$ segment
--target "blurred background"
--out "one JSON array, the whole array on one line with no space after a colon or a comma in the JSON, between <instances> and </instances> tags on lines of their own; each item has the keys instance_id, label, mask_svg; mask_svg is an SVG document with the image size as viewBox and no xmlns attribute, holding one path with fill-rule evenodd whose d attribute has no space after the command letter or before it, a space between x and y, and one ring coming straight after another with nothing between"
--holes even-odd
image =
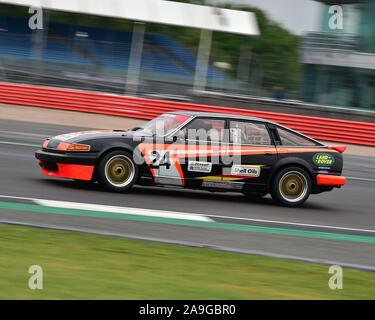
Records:
<instances>
[{"instance_id":1,"label":"blurred background","mask_svg":"<svg viewBox=\"0 0 375 320\"><path fill-rule=\"evenodd\" d=\"M44 85L184 101L216 103L225 99L225 105L231 106L233 99L257 100L281 107L289 104L307 106L313 109L315 105L343 107L347 109L374 110L375 60L375 1L343 1L288 0L282 1L270 0L220 0L185 0L177 1L215 7L220 17L220 7L254 13L259 33L250 35L228 32L214 31L207 36L201 29L146 21L134 21L108 16L57 10L43 9L42 29L29 29L29 19L33 14L28 11L29 7L18 5L23 1L0 1L0 81ZM343 10L342 28L331 29L330 23L337 12L329 12L332 4L339 4ZM208 63L201 73L206 54Z\"/></svg>"},{"instance_id":2,"label":"blurred background","mask_svg":"<svg viewBox=\"0 0 375 320\"><path fill-rule=\"evenodd\" d=\"M328 266L318 264L338 265L375 271L375 218L374 213L375 147L375 1L322 0L0 0L0 262L0 299L76 299L98 298L163 299L320 299L374 299L375 274L345 271L344 290L328 290ZM46 138L69 132L103 129L123 129L137 127L165 112L178 110L211 111L262 117L289 127L331 146L346 146L343 175L349 180L344 188L312 197L303 207L293 209L275 206L270 197L257 197L192 190L136 186L133 192L122 194L104 192L98 184L43 177L34 155ZM35 264L42 266L46 273L45 290L28 290L29 266ZM111 238L49 230L45 228L70 230L116 236ZM180 244L193 248L171 247L157 242ZM310 264L293 263L290 258L315 263ZM4 224L16 224L43 228L16 227ZM226 256L215 250L234 251ZM114 237L124 237L146 241L125 240Z\"/></svg>"}]
</instances>

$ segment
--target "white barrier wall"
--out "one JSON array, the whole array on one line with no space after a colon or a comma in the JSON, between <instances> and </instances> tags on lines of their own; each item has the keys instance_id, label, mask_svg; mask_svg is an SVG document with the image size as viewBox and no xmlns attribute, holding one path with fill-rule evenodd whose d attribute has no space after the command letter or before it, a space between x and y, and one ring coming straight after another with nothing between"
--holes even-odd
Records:
<instances>
[{"instance_id":1,"label":"white barrier wall","mask_svg":"<svg viewBox=\"0 0 375 320\"><path fill-rule=\"evenodd\" d=\"M0 3L4 3L16 5L40 7L53 10L119 18L130 20L180 26L246 35L258 35L259 31L256 19L255 14L249 12L189 4L160 0L54 0L0 0Z\"/></svg>"}]
</instances>

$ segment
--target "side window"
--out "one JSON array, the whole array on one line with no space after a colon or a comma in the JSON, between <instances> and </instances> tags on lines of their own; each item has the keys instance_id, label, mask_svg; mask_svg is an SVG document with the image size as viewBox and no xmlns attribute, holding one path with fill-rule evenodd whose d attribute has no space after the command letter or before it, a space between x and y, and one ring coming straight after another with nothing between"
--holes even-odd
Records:
<instances>
[{"instance_id":1,"label":"side window","mask_svg":"<svg viewBox=\"0 0 375 320\"><path fill-rule=\"evenodd\" d=\"M183 136L190 140L207 141L220 142L224 140L225 120L218 119L200 118L196 118L188 124L179 132L178 136Z\"/></svg>"},{"instance_id":2,"label":"side window","mask_svg":"<svg viewBox=\"0 0 375 320\"><path fill-rule=\"evenodd\" d=\"M235 143L241 144L264 145L271 145L271 139L265 124L252 122L248 121L230 121L230 142Z\"/></svg>"},{"instance_id":3,"label":"side window","mask_svg":"<svg viewBox=\"0 0 375 320\"><path fill-rule=\"evenodd\" d=\"M277 128L279 136L281 141L281 145L290 146L315 146L318 145L314 142L304 137L290 131L281 128Z\"/></svg>"}]
</instances>

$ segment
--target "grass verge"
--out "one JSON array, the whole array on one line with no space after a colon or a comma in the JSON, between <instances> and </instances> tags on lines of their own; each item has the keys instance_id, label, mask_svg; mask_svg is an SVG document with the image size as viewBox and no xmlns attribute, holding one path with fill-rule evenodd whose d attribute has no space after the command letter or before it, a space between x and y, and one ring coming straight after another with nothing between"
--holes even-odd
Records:
<instances>
[{"instance_id":1,"label":"grass verge","mask_svg":"<svg viewBox=\"0 0 375 320\"><path fill-rule=\"evenodd\" d=\"M328 266L264 257L222 252L206 249L189 248L181 246L148 242L73 232L52 230L0 224L0 292L0 299L375 299L375 274L358 270L344 269L343 290L329 290L328 281L332 275L328 273ZM43 269L43 290L32 290L28 288L28 282L31 275L27 271L31 265L40 265Z\"/></svg>"}]
</instances>

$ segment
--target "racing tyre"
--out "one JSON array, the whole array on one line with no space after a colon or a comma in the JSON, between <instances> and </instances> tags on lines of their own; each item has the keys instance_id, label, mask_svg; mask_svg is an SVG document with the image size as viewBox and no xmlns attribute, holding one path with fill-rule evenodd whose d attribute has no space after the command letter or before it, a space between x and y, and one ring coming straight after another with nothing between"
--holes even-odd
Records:
<instances>
[{"instance_id":1,"label":"racing tyre","mask_svg":"<svg viewBox=\"0 0 375 320\"><path fill-rule=\"evenodd\" d=\"M119 150L116 150L104 156L99 163L97 172L98 180L101 184L111 191L120 192L128 191L133 185L137 181L138 175L138 166L134 163L132 155L128 152Z\"/></svg>"},{"instance_id":2,"label":"racing tyre","mask_svg":"<svg viewBox=\"0 0 375 320\"><path fill-rule=\"evenodd\" d=\"M309 175L306 171L301 168L297 167L287 167L278 172L273 180L273 184L271 190L271 194L274 201L282 205L290 207L295 207L299 206L305 202L308 198L311 192L311 180Z\"/></svg>"}]
</instances>

